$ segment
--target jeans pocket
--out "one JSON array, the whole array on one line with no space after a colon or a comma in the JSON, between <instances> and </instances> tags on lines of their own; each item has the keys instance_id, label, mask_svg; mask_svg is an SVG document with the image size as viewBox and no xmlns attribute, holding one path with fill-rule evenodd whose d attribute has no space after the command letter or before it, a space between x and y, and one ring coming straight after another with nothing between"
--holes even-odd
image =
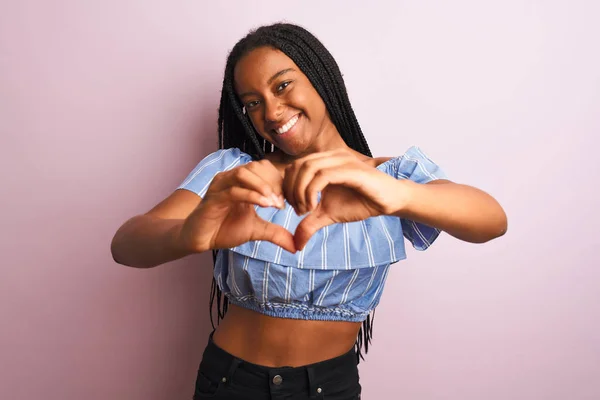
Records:
<instances>
[{"instance_id":1,"label":"jeans pocket","mask_svg":"<svg viewBox=\"0 0 600 400\"><path fill-rule=\"evenodd\" d=\"M212 398L216 397L219 393L222 387L221 381L211 379L206 375L200 371L198 371L195 388L194 400L200 400L205 399Z\"/></svg>"},{"instance_id":2,"label":"jeans pocket","mask_svg":"<svg viewBox=\"0 0 600 400\"><path fill-rule=\"evenodd\" d=\"M322 396L318 399L331 400L360 400L361 398L362 387L359 382L345 381L340 381L336 382L325 382L321 385L322 389Z\"/></svg>"}]
</instances>

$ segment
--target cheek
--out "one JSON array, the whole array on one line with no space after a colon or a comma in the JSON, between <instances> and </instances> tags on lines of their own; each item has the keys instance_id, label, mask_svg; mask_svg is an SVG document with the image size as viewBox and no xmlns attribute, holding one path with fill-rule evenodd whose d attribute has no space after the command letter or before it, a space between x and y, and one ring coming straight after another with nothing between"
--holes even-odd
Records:
<instances>
[{"instance_id":1,"label":"cheek","mask_svg":"<svg viewBox=\"0 0 600 400\"><path fill-rule=\"evenodd\" d=\"M249 118L251 123L259 137L261 137L271 144L273 144L273 142L270 136L264 133L264 124L260 118L261 117L256 117L254 118ZM254 123L254 119L256 119L258 123Z\"/></svg>"},{"instance_id":2,"label":"cheek","mask_svg":"<svg viewBox=\"0 0 600 400\"><path fill-rule=\"evenodd\" d=\"M255 130L261 137L264 137L263 133L264 127L259 117L255 116L255 117L246 116Z\"/></svg>"},{"instance_id":3,"label":"cheek","mask_svg":"<svg viewBox=\"0 0 600 400\"><path fill-rule=\"evenodd\" d=\"M326 111L325 105L321 98L316 91L311 87L293 94L291 99L291 103L297 108L304 111L311 120L317 120L321 119L325 115Z\"/></svg>"},{"instance_id":4,"label":"cheek","mask_svg":"<svg viewBox=\"0 0 600 400\"><path fill-rule=\"evenodd\" d=\"M262 132L263 126L261 126L260 121L257 117L248 117L252 125L256 131L261 132ZM258 123L258 124L254 121L256 120Z\"/></svg>"},{"instance_id":5,"label":"cheek","mask_svg":"<svg viewBox=\"0 0 600 400\"><path fill-rule=\"evenodd\" d=\"M313 108L313 113L315 113L315 117L318 117L320 119L326 116L327 113L325 104L323 100L318 93L312 86L311 88L311 94L310 103L312 110Z\"/></svg>"}]
</instances>

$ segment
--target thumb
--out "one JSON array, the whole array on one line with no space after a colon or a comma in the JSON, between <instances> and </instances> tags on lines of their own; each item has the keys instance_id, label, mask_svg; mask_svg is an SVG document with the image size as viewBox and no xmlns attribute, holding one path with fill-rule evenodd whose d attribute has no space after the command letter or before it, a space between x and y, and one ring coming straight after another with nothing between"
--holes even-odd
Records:
<instances>
[{"instance_id":1,"label":"thumb","mask_svg":"<svg viewBox=\"0 0 600 400\"><path fill-rule=\"evenodd\" d=\"M292 253L296 253L296 249L294 243L294 238L290 232L281 226L266 221L259 217L258 218L254 225L254 228L250 240L259 240L268 241L275 244Z\"/></svg>"},{"instance_id":2,"label":"thumb","mask_svg":"<svg viewBox=\"0 0 600 400\"><path fill-rule=\"evenodd\" d=\"M319 207L303 219L298 226L294 236L295 246L297 250L302 250L311 237L319 230L326 226L333 224L335 222L326 214L321 212Z\"/></svg>"}]
</instances>

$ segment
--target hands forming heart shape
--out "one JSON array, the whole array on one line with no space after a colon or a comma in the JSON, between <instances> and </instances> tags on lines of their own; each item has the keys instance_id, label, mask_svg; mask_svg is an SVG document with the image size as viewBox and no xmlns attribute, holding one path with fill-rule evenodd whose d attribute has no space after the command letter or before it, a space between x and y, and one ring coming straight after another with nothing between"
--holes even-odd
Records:
<instances>
[{"instance_id":1,"label":"hands forming heart shape","mask_svg":"<svg viewBox=\"0 0 600 400\"><path fill-rule=\"evenodd\" d=\"M394 214L400 211L407 202L407 192L400 187L404 181L396 179L374 168L375 159L364 162L345 149L328 152L316 153L295 161L286 168L283 175L269 160L256 161L216 174L200 204L185 221L181 235L187 247L199 252L210 249L231 248L251 240L264 240L269 241L293 253L304 248L311 236L321 228L336 223L359 221L373 216ZM300 223L293 235L283 227L264 220L256 214L254 206L285 208L284 197L299 215L308 214ZM317 201L319 191L322 199Z\"/></svg>"}]
</instances>

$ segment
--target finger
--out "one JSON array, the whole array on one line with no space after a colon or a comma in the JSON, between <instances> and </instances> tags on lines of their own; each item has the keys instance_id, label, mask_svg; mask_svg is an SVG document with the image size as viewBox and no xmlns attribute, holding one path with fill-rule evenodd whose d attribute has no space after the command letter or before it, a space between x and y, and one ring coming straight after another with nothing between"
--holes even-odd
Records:
<instances>
[{"instance_id":1,"label":"finger","mask_svg":"<svg viewBox=\"0 0 600 400\"><path fill-rule=\"evenodd\" d=\"M334 157L324 157L307 161L299 168L299 172L295 175L294 190L294 198L300 210L303 214L313 209L316 205L316 200L313 202L309 193L307 190L308 186L318 172L323 169L327 169L335 167L339 167L347 165L348 161L347 157L332 156Z\"/></svg>"},{"instance_id":2,"label":"finger","mask_svg":"<svg viewBox=\"0 0 600 400\"><path fill-rule=\"evenodd\" d=\"M269 184L273 192L278 199L283 204L284 199L283 196L283 192L282 188L283 178L282 173L268 160L264 159L259 161L248 164L248 169L260 177Z\"/></svg>"},{"instance_id":3,"label":"finger","mask_svg":"<svg viewBox=\"0 0 600 400\"><path fill-rule=\"evenodd\" d=\"M325 187L331 184L343 185L349 188L355 189L360 193L368 196L369 194L362 190L366 177L363 170L359 168L348 168L344 165L330 168L321 169L315 173L314 177L306 187L306 196L309 200L311 205L309 211L315 209L317 203L318 193L323 191Z\"/></svg>"},{"instance_id":4,"label":"finger","mask_svg":"<svg viewBox=\"0 0 600 400\"><path fill-rule=\"evenodd\" d=\"M335 160L339 160L344 154L336 151L332 151L328 152L322 152L309 155L297 160L286 168L284 178L283 185L284 195L288 201L300 216L307 211L301 206L305 205L305 187L307 183L299 183L303 187L299 188L298 177L304 175L302 170L308 166L315 165L320 162L335 162ZM310 181L311 177L310 173L303 179L306 181ZM318 169L318 167L313 168Z\"/></svg>"},{"instance_id":5,"label":"finger","mask_svg":"<svg viewBox=\"0 0 600 400\"><path fill-rule=\"evenodd\" d=\"M318 211L317 211L310 214L303 219L298 226L295 232L294 237L295 248L299 251L303 249L312 236L319 230L326 226L333 224L335 222L330 217Z\"/></svg>"},{"instance_id":6,"label":"finger","mask_svg":"<svg viewBox=\"0 0 600 400\"><path fill-rule=\"evenodd\" d=\"M280 208L283 206L282 202L278 195L276 194L272 185L266 180L253 171L252 169L256 170L256 168L247 168L248 167L236 169L232 176L232 181L228 183L233 187L236 186L258 192L263 196L272 200L270 206L276 206Z\"/></svg>"},{"instance_id":7,"label":"finger","mask_svg":"<svg viewBox=\"0 0 600 400\"><path fill-rule=\"evenodd\" d=\"M226 200L234 202L240 202L247 203L264 207L275 207L277 206L271 197L266 197L260 193L256 191L249 189L237 186L232 186L226 190L222 191L221 193L225 198Z\"/></svg>"},{"instance_id":8,"label":"finger","mask_svg":"<svg viewBox=\"0 0 600 400\"><path fill-rule=\"evenodd\" d=\"M266 221L259 217L258 218L250 240L261 240L268 241L275 244L292 253L296 253L296 248L294 242L294 238L289 231L281 226Z\"/></svg>"},{"instance_id":9,"label":"finger","mask_svg":"<svg viewBox=\"0 0 600 400\"><path fill-rule=\"evenodd\" d=\"M283 194L285 198L298 215L300 210L297 209L294 197L294 193L293 186L295 171L292 164L285 168L283 180L282 185Z\"/></svg>"},{"instance_id":10,"label":"finger","mask_svg":"<svg viewBox=\"0 0 600 400\"><path fill-rule=\"evenodd\" d=\"M284 195L290 205L293 207L297 214L302 215L295 196L296 190L295 192L296 177L299 172L299 168L307 161L322 157L330 152L325 153L319 152L317 153L310 154L295 161L291 164L287 166L284 172L283 184L282 185Z\"/></svg>"}]
</instances>

